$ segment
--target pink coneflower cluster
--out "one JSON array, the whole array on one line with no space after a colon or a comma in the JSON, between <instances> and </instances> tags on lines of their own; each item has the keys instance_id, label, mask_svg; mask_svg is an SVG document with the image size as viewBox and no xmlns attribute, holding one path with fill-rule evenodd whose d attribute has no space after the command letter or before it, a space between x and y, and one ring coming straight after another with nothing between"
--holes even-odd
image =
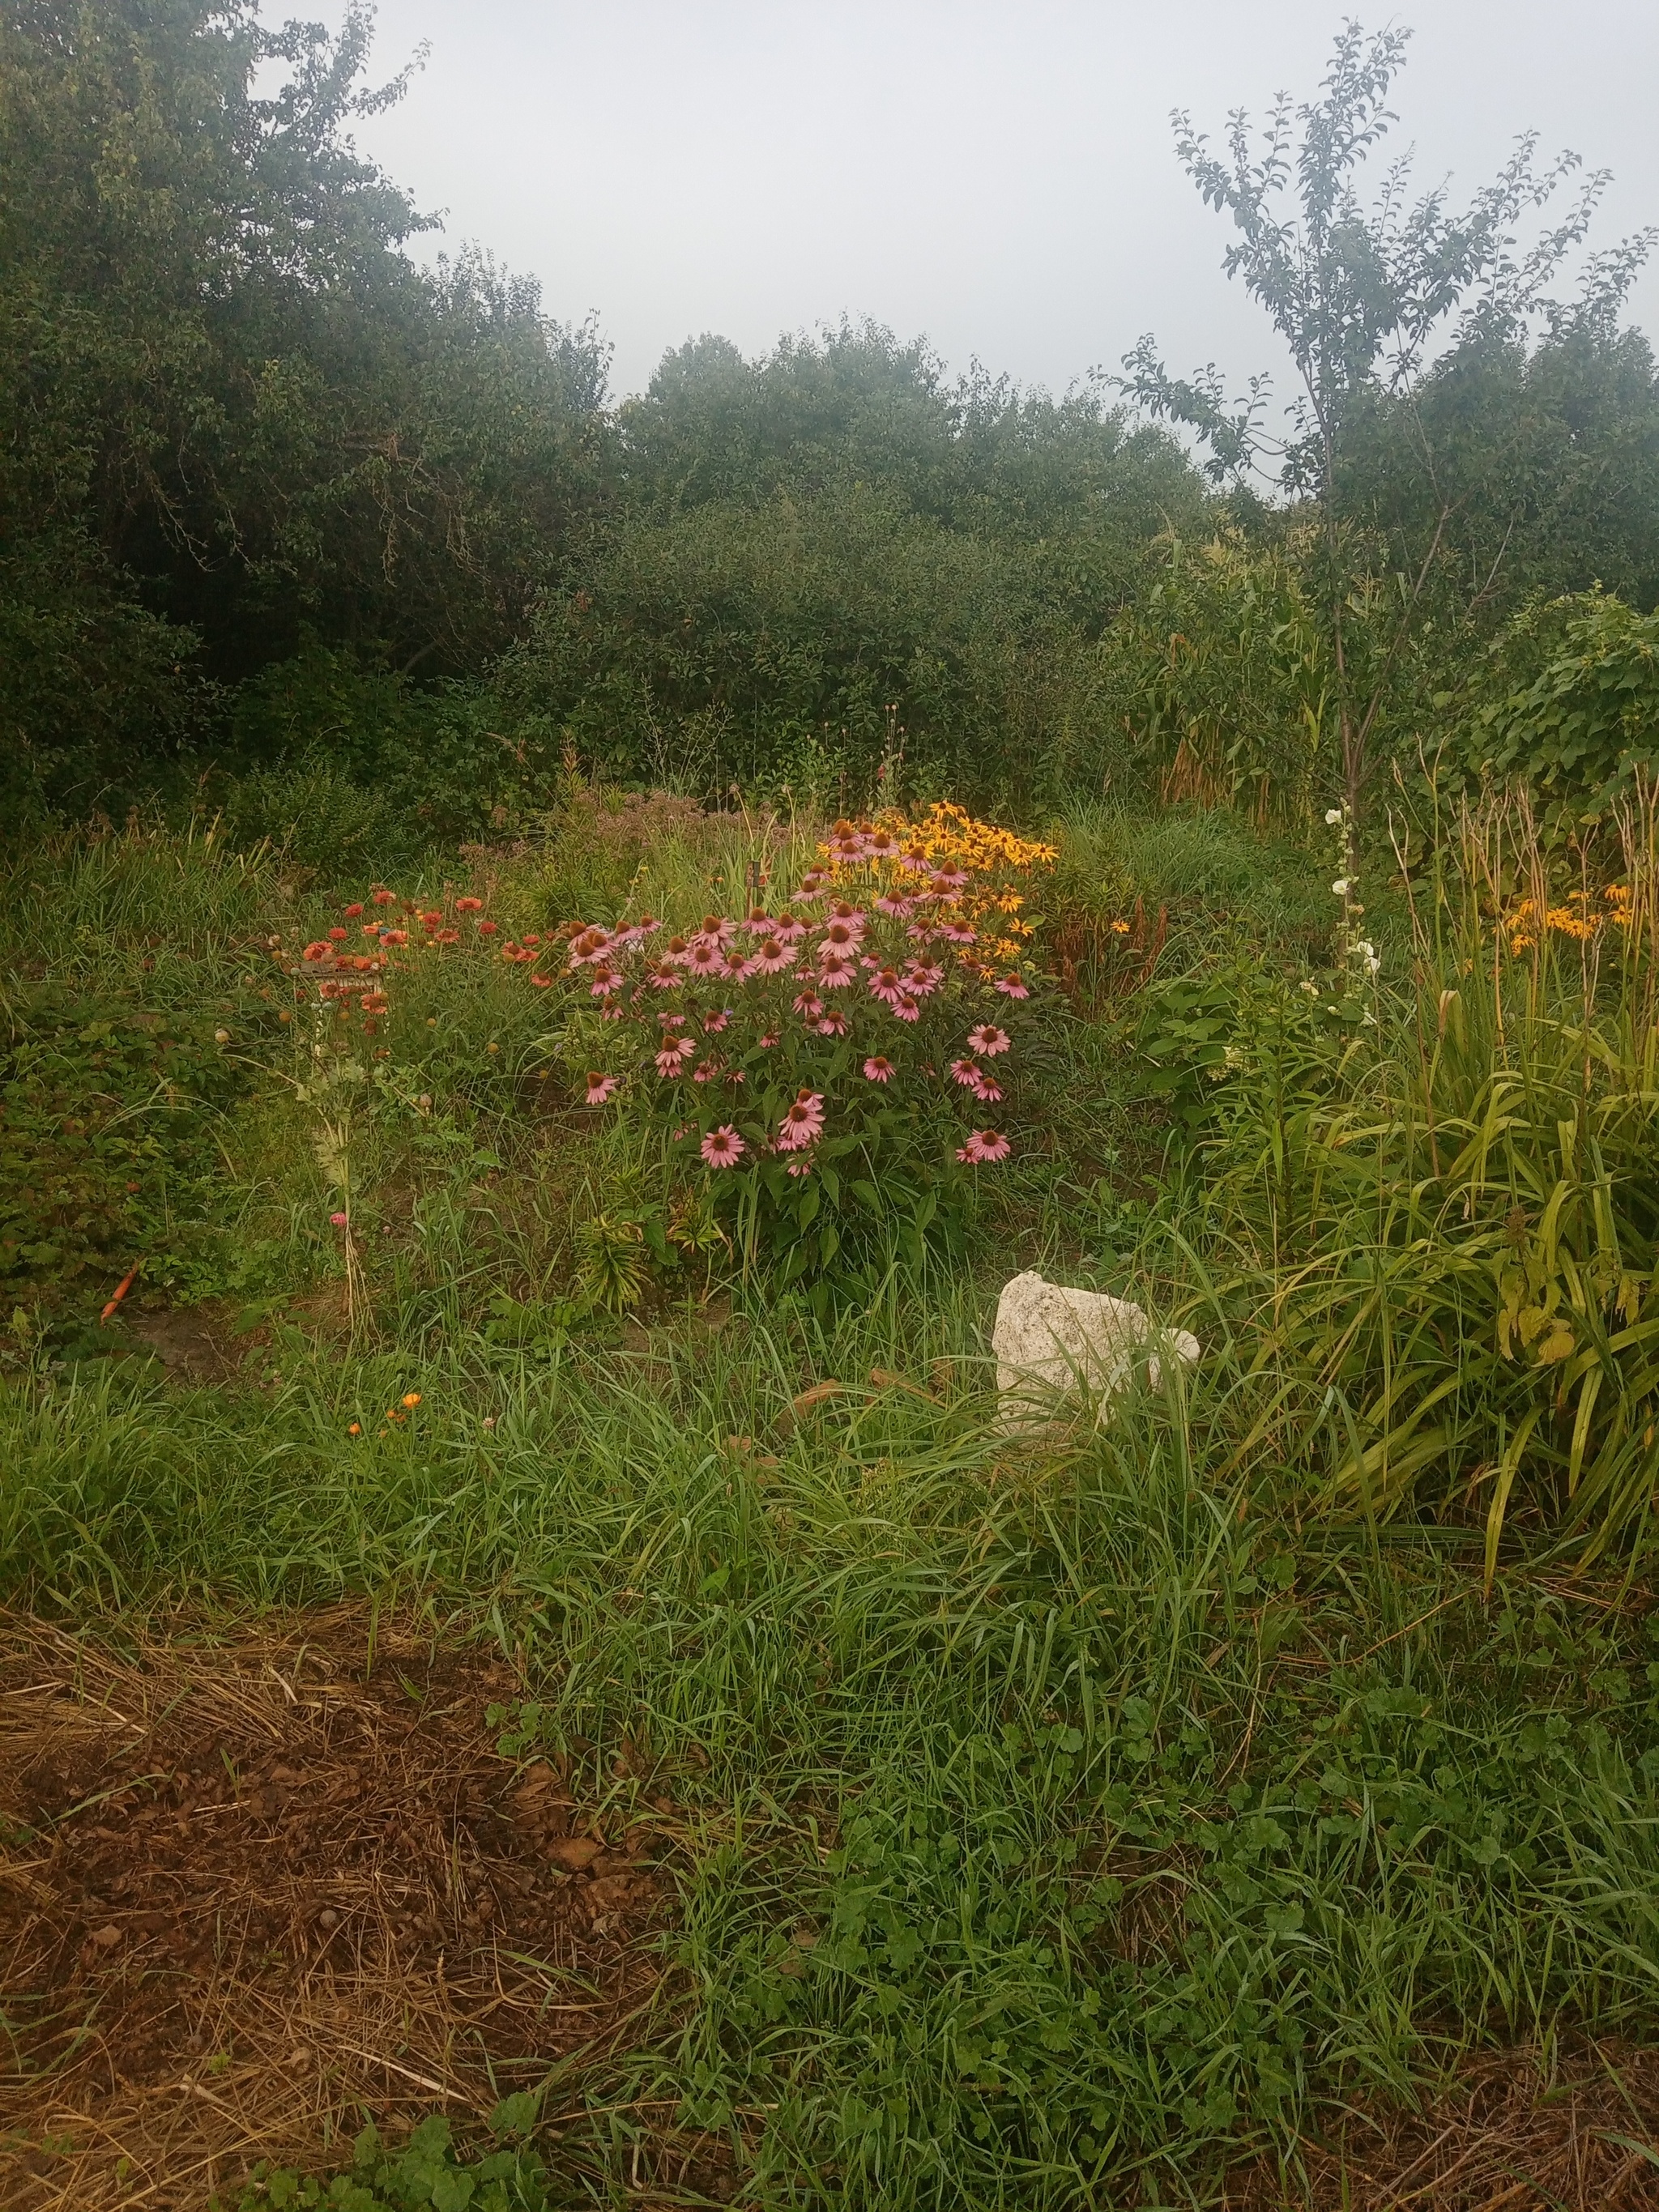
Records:
<instances>
[{"instance_id":1,"label":"pink coneflower cluster","mask_svg":"<svg viewBox=\"0 0 1659 2212\"><path fill-rule=\"evenodd\" d=\"M689 1139L708 1170L777 1164L795 1176L811 1174L826 1124L827 1093L845 1063L884 1091L945 1076L947 1091L963 1103L1000 1104L1004 1091L990 1066L1012 1048L1008 1030L973 1015L993 988L1009 1000L1030 995L1017 965L999 975L976 948L988 908L962 898L969 872L881 830L839 823L829 866L734 917L710 914L683 934L671 935L650 915L628 926L568 925L546 944L532 931L502 949L537 969L534 982L552 988L552 947L563 946L571 981L585 984L598 1021L632 1024L662 1084L699 1085L702 1115L690 1112L690 1091L649 1091L679 1102L676 1139ZM963 1164L990 1164L1009 1156L1011 1139L992 1129L958 1130L950 1141ZM624 1077L595 1071L587 1077L586 1103L599 1107L616 1097ZM878 868L861 896L849 896L836 872L846 864ZM718 1120L744 1097L746 1082L756 1093L753 1127ZM954 1012L963 1023L953 1048L938 1029ZM772 1103L779 1080L801 1086L788 1105ZM851 1041L845 1056L818 1055L818 1042ZM872 1131L887 1127L869 1100L862 1110ZM436 940L437 913L419 920Z\"/></svg>"}]
</instances>

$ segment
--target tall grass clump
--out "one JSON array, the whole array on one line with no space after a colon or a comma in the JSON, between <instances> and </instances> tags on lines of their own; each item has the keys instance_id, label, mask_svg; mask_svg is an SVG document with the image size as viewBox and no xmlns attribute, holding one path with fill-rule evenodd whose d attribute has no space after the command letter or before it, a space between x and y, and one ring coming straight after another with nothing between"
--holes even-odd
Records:
<instances>
[{"instance_id":1,"label":"tall grass clump","mask_svg":"<svg viewBox=\"0 0 1659 2212\"><path fill-rule=\"evenodd\" d=\"M1330 981L1270 980L1237 1030L1200 1163L1210 1222L1209 1289L1249 1342L1261 1403L1238 1455L1291 1464L1333 1508L1384 1517L1426 1503L1483 1521L1490 1577L1508 1527L1541 1531L1584 1559L1646 1541L1659 1475L1659 1310L1654 1304L1659 1211L1659 980L1654 808L1648 791L1597 841L1552 848L1521 799L1494 800L1460 816L1419 868L1401 846L1407 972L1396 983L1369 943Z\"/></svg>"}]
</instances>

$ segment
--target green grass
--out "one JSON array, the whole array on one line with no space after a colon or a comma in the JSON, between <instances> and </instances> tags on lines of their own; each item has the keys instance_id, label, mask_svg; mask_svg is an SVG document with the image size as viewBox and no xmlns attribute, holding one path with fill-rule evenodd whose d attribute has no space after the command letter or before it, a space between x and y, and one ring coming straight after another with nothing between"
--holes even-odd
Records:
<instances>
[{"instance_id":1,"label":"green grass","mask_svg":"<svg viewBox=\"0 0 1659 2212\"><path fill-rule=\"evenodd\" d=\"M184 1394L105 1375L8 1388L0 1403L9 1573L38 1602L87 1615L187 1591L228 1606L415 1589L528 1650L540 1696L505 1723L517 1749L557 1745L615 1795L614 1753L672 1777L706 1822L676 1941L688 1996L678 2018L625 2069L635 2096L677 2100L684 2123L728 2132L754 2161L760 2202L1074 2205L1133 2172L1178 2202L1252 2146L1292 2147L1339 2094L1401 2094L1471 2044L1650 2019L1659 1966L1659 1740L1641 1626L1522 1573L1482 1605L1477 1550L1384 1543L1363 1528L1297 1533L1206 1480L1240 1377L1225 1360L1200 1371L1191 1401L1146 1400L1061 1453L1000 1445L988 1424L970 1297L931 1321L881 1316L792 1342L741 1312L712 1345L657 1335L647 1367L617 1355L565 1355L543 1369L454 1359L318 1363L269 1395ZM790 1425L785 1409L804 1380L927 1373L941 1356L963 1363L949 1401L867 1385ZM405 1429L377 1436L375 1416L410 1387L423 1396Z\"/></svg>"},{"instance_id":2,"label":"green grass","mask_svg":"<svg viewBox=\"0 0 1659 2212\"><path fill-rule=\"evenodd\" d=\"M247 1000L246 1094L210 1112L229 1161L198 1285L270 1330L237 1387L192 1389L64 1334L21 1335L0 1383L0 1571L9 1597L96 1625L184 1599L228 1611L401 1594L524 1655L535 1694L500 1719L510 1752L563 1751L596 1796L625 1800L665 1778L690 1817L667 2002L628 2051L548 2091L550 2201L617 2201L650 2114L724 2136L757 2207L1032 2208L1206 2203L1243 2159L1296 2154L1357 2099L1417 2100L1468 2050L1584 2031L1651 2034L1659 1984L1659 1655L1637 1550L1620 1536L1595 1574L1551 1559L1540 1524L1509 1531L1487 1583L1485 1513L1406 1485L1370 1498L1337 1480L1318 1349L1263 1322L1284 1280L1273 1212L1318 1181L1320 1252L1397 1253L1398 1304L1425 1267L1378 1230L1376 1159L1344 1182L1352 1115L1384 1089L1282 972L1301 925L1290 863L1284 891L1233 903L1188 960L1198 980L1249 948L1312 1024L1291 1055L1265 1052L1267 997L1235 1001L1232 1029L1256 1056L1194 1090L1197 1112L1164 1199L1137 1209L1101 1164L1148 1109L1125 1036L1053 1018L1042 1155L951 1273L893 1281L869 1309L822 1323L756 1279L704 1301L696 1267L659 1270L641 1321L568 1315L572 1224L633 1170L535 1093L535 1013L522 993L432 987L388 1030L391 1075L363 1107L358 1177L367 1300L354 1337L318 1331L292 1299L339 1276L325 1183L271 1001ZM305 890L208 850L118 842L16 866L11 962L153 1002L236 985L247 937L309 921ZM996 1283L1043 1251L1198 1330L1205 1362L1065 1435L1016 1443L996 1432L987 1339ZM654 855L650 904L684 903L753 856L739 846ZM1121 849L1173 854L1167 881L1246 845L1240 831L1162 825ZM1272 1147L1303 1108L1297 1085L1334 1117L1322 1139ZM537 920L544 862L533 854L498 888ZM844 1389L798 1413L799 1394L832 1378Z\"/></svg>"}]
</instances>

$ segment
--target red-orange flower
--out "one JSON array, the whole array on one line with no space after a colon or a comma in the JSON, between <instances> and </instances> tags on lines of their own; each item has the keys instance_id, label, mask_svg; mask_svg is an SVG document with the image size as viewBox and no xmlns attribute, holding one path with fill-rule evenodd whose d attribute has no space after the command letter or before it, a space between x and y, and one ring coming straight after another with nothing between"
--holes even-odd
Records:
<instances>
[{"instance_id":1,"label":"red-orange flower","mask_svg":"<svg viewBox=\"0 0 1659 2212\"><path fill-rule=\"evenodd\" d=\"M473 913L481 910L483 903L481 898L470 896L458 897L455 902L455 908L458 913Z\"/></svg>"}]
</instances>

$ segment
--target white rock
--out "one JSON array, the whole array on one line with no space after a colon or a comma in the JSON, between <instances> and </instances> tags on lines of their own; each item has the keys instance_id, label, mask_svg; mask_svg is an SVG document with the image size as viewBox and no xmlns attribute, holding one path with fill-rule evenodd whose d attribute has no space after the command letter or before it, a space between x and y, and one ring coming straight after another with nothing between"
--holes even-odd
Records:
<instances>
[{"instance_id":1,"label":"white rock","mask_svg":"<svg viewBox=\"0 0 1659 2212\"><path fill-rule=\"evenodd\" d=\"M1009 1281L1000 1293L993 1336L1003 1427L1031 1426L1053 1415L1063 1398L1083 1390L1105 1404L1144 1361L1150 1386L1158 1389L1162 1376L1158 1357L1145 1349L1155 1334L1145 1310L1133 1302L1054 1285L1029 1270ZM1190 1365L1200 1358L1200 1344L1189 1332L1156 1333L1156 1340Z\"/></svg>"}]
</instances>

